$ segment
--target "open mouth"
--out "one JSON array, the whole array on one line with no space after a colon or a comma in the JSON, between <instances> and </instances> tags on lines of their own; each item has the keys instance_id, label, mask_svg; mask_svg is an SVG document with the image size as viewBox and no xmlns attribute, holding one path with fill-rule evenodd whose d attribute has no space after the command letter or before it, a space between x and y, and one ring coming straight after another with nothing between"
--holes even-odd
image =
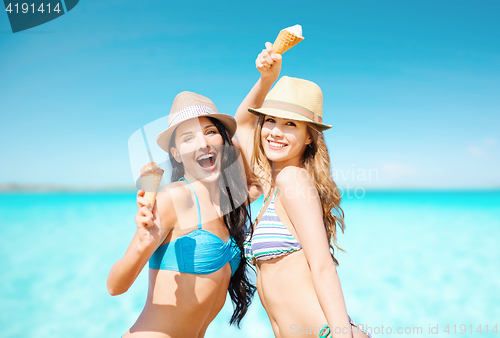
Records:
<instances>
[{"instance_id":1,"label":"open mouth","mask_svg":"<svg viewBox=\"0 0 500 338\"><path fill-rule=\"evenodd\" d=\"M287 145L287 144L279 142L268 140L267 140L269 147L274 150L280 150L286 147Z\"/></svg>"},{"instance_id":2,"label":"open mouth","mask_svg":"<svg viewBox=\"0 0 500 338\"><path fill-rule=\"evenodd\" d=\"M214 170L216 166L216 154L211 153L207 153L202 155L197 158L197 161L199 165L203 170L210 171Z\"/></svg>"}]
</instances>

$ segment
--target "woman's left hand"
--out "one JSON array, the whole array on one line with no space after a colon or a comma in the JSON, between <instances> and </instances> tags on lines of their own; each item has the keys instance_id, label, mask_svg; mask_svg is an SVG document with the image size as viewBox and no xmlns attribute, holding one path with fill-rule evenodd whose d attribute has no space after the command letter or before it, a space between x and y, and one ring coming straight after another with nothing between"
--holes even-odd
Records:
<instances>
[{"instance_id":1,"label":"woman's left hand","mask_svg":"<svg viewBox=\"0 0 500 338\"><path fill-rule=\"evenodd\" d=\"M259 71L261 73L261 77L266 80L271 80L274 82L279 76L281 69L282 62L282 58L280 54L275 54L273 51L271 42L266 42L265 46L266 46L258 56L256 60L256 67Z\"/></svg>"},{"instance_id":2,"label":"woman's left hand","mask_svg":"<svg viewBox=\"0 0 500 338\"><path fill-rule=\"evenodd\" d=\"M144 197L145 191L139 190L137 194L137 213L135 217L135 221L137 226L137 234L141 245L146 248L152 246L156 249L163 239L163 227L156 206L153 210L150 210L150 202Z\"/></svg>"}]
</instances>

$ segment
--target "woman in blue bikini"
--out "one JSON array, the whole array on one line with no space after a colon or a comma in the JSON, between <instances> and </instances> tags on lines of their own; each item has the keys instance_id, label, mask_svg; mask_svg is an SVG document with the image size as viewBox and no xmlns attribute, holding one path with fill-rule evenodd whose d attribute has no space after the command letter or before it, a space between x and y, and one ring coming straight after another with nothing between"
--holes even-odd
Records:
<instances>
[{"instance_id":1,"label":"woman in blue bikini","mask_svg":"<svg viewBox=\"0 0 500 338\"><path fill-rule=\"evenodd\" d=\"M219 114L214 104L208 99L195 93L183 92L175 98L169 118L169 127L157 137L157 144L168 153L173 167L172 182L158 193L153 211L144 196L144 190L137 193L136 233L124 256L114 264L109 274L107 284L110 294L117 295L126 292L149 260L149 287L145 307L136 322L123 337L163 338L168 337L203 337L208 326L223 307L228 290L235 307L230 323L239 324L246 312L255 288L247 280L242 251L248 216L246 186L231 139L236 129L236 122L230 115Z\"/></svg>"},{"instance_id":2,"label":"woman in blue bikini","mask_svg":"<svg viewBox=\"0 0 500 338\"><path fill-rule=\"evenodd\" d=\"M260 299L269 317L276 338L317 337L368 337L362 327L355 324L348 315L336 267L337 261L333 254L336 243L337 229L344 230L343 213L339 206L341 198L330 171L330 160L322 132L332 127L323 123L322 106L323 99L321 90L314 82L283 76L269 92L281 69L281 56L273 53L271 44L267 42L266 47L255 62L261 77L241 104L235 116L238 123L237 137L244 156L261 184L262 190L266 198L246 244L245 254L257 267L257 288Z\"/></svg>"}]
</instances>

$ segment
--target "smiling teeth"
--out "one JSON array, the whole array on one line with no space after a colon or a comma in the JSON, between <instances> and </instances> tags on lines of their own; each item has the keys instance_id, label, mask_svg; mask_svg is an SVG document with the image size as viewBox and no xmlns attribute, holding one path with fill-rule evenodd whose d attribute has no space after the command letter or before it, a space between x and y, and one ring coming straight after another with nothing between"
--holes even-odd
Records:
<instances>
[{"instance_id":1,"label":"smiling teeth","mask_svg":"<svg viewBox=\"0 0 500 338\"><path fill-rule=\"evenodd\" d=\"M269 141L270 145L274 147L278 147L281 148L285 146L284 144L272 142L273 141Z\"/></svg>"},{"instance_id":2,"label":"smiling teeth","mask_svg":"<svg viewBox=\"0 0 500 338\"><path fill-rule=\"evenodd\" d=\"M198 158L198 162L200 160L208 159L214 157L214 155L210 154L206 154L201 156Z\"/></svg>"}]
</instances>

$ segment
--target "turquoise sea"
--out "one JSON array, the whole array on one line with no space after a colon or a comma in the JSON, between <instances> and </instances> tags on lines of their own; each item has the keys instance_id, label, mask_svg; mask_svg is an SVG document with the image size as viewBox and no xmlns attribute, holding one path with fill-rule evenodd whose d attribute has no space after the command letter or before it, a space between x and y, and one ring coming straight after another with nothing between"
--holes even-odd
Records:
<instances>
[{"instance_id":1,"label":"turquoise sea","mask_svg":"<svg viewBox=\"0 0 500 338\"><path fill-rule=\"evenodd\" d=\"M340 265L338 269L349 314L356 321L367 325L375 332L374 336L457 337L500 337L491 331L496 326L500 332L500 191L426 192L368 192L361 198L344 198L342 204L346 217L346 233L339 236L339 245L347 251L338 255ZM112 264L123 255L135 230L135 192L120 193L0 193L0 338L119 337L134 323L145 302L147 283L145 271L126 294L114 298L106 292L106 278ZM273 337L266 314L256 297L240 331L227 325L232 310L230 300L209 328L206 337ZM482 333L475 331L481 326Z\"/></svg>"}]
</instances>

